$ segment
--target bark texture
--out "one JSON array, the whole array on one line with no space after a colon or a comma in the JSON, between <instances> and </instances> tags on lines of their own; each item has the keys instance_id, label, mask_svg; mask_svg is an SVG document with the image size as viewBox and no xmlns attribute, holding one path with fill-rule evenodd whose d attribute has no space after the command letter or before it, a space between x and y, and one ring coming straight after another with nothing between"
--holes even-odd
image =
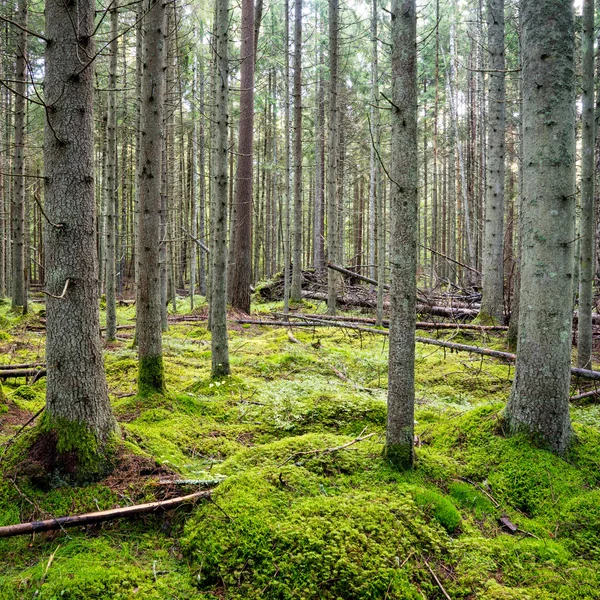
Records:
<instances>
[{"instance_id":1,"label":"bark texture","mask_svg":"<svg viewBox=\"0 0 600 600\"><path fill-rule=\"evenodd\" d=\"M108 85L107 132L107 163L105 192L106 196L105 247L105 259L106 263L105 278L106 302L106 339L110 341L116 339L116 216L117 194L117 129L117 76L118 40L117 36L118 22L118 0L115 0L110 12L111 18L111 37Z\"/></svg>"},{"instance_id":2,"label":"bark texture","mask_svg":"<svg viewBox=\"0 0 600 600\"><path fill-rule=\"evenodd\" d=\"M105 443L116 429L109 401L100 338L94 185L93 87L94 75L92 64L86 67L87 57L95 54L93 39L95 3L91 0L75 0L68 4L59 0L47 0L45 9L47 45L45 59L45 102L53 108L46 113L44 145L45 183L45 212L54 225L46 224L46 274L48 291L60 297L68 281L63 298L47 298L46 349L47 371L46 424L56 434L59 451L74 451L87 459L87 468L94 471L104 460ZM72 22L78 23L78 32L73 31Z\"/></svg>"},{"instance_id":3,"label":"bark texture","mask_svg":"<svg viewBox=\"0 0 600 600\"><path fill-rule=\"evenodd\" d=\"M212 221L213 243L211 276L212 276L211 294L212 372L213 377L228 375L230 370L228 347L226 291L227 249L228 148L228 88L229 82L228 33L229 29L228 0L216 0L216 38L215 135L213 163L214 173L213 192L214 196Z\"/></svg>"},{"instance_id":4,"label":"bark texture","mask_svg":"<svg viewBox=\"0 0 600 600\"><path fill-rule=\"evenodd\" d=\"M584 0L583 7L582 62L582 143L581 178L581 210L579 234L580 247L579 262L579 311L578 326L577 367L592 369L592 313L595 254L594 233L596 215L594 197L595 144L594 89L594 0Z\"/></svg>"},{"instance_id":5,"label":"bark texture","mask_svg":"<svg viewBox=\"0 0 600 600\"><path fill-rule=\"evenodd\" d=\"M294 108L294 140L293 144L294 164L294 219L292 247L292 276L290 296L293 301L301 301L302 261L302 130L302 9L302 0L295 0L294 39L294 77L293 86Z\"/></svg>"},{"instance_id":6,"label":"bark texture","mask_svg":"<svg viewBox=\"0 0 600 600\"><path fill-rule=\"evenodd\" d=\"M484 239L482 262L482 300L481 315L484 320L500 321L503 317L503 296L504 196L505 162L505 76L504 31L504 0L488 0L487 7L489 72L488 77L489 86L488 101L488 143Z\"/></svg>"},{"instance_id":7,"label":"bark texture","mask_svg":"<svg viewBox=\"0 0 600 600\"><path fill-rule=\"evenodd\" d=\"M329 262L339 264L338 255L338 225L337 196L336 192L337 186L338 132L337 122L338 118L337 98L338 94L338 32L339 10L338 0L329 0L329 85L328 144L327 195L327 257ZM337 290L339 286L339 276L334 270L328 270L328 314L335 314Z\"/></svg>"},{"instance_id":8,"label":"bark texture","mask_svg":"<svg viewBox=\"0 0 600 600\"><path fill-rule=\"evenodd\" d=\"M164 209L161 188L164 134L163 121L165 88L166 28L165 5L159 0L148 0L142 34L142 75L141 136L139 179L139 200L137 270L138 279L137 302L137 326L136 333L139 351L138 392L143 395L163 392L165 388L162 347L161 306L162 301L159 251L161 224Z\"/></svg>"},{"instance_id":9,"label":"bark texture","mask_svg":"<svg viewBox=\"0 0 600 600\"><path fill-rule=\"evenodd\" d=\"M568 399L569 395L572 310L574 217L575 213L575 102L574 28L572 6L569 0L524 0L522 4L523 98L523 117L524 125L521 282L517 357L515 379L506 411L506 417L512 432L526 431L557 454L564 454L569 447L571 436Z\"/></svg>"},{"instance_id":10,"label":"bark texture","mask_svg":"<svg viewBox=\"0 0 600 600\"><path fill-rule=\"evenodd\" d=\"M11 209L13 242L12 265L12 308L23 308L23 313L27 312L25 254L25 234L24 230L25 214L24 158L25 118L25 101L27 74L26 58L27 54L27 35L24 30L18 29L16 45L15 85L14 116L14 133L13 193ZM27 0L19 0L18 7L18 21L23 27L27 27L27 19L28 13Z\"/></svg>"},{"instance_id":11,"label":"bark texture","mask_svg":"<svg viewBox=\"0 0 600 600\"><path fill-rule=\"evenodd\" d=\"M390 331L388 409L385 455L397 468L412 468L414 455L414 379L416 304L418 169L417 122L416 6L414 0L408 0L400 5L399 0L394 0L392 7L392 169L394 180L391 185L391 231L390 254L391 276L390 303Z\"/></svg>"},{"instance_id":12,"label":"bark texture","mask_svg":"<svg viewBox=\"0 0 600 600\"><path fill-rule=\"evenodd\" d=\"M254 0L242 0L241 80L239 132L236 191L235 192L235 219L232 243L233 247L233 263L231 271L230 294L232 306L249 314L251 298L252 258L253 178L254 99L255 44Z\"/></svg>"}]
</instances>

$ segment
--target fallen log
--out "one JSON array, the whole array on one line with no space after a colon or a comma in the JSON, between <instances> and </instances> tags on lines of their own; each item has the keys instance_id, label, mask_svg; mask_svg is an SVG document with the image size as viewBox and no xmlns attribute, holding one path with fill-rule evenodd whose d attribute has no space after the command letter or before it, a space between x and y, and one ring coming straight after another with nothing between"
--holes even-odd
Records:
<instances>
[{"instance_id":1,"label":"fallen log","mask_svg":"<svg viewBox=\"0 0 600 600\"><path fill-rule=\"evenodd\" d=\"M46 369L16 369L12 370L10 369L6 370L2 369L4 370L0 370L0 379L4 380L9 378L26 377L35 376L37 381L41 377L46 375Z\"/></svg>"},{"instance_id":2,"label":"fallen log","mask_svg":"<svg viewBox=\"0 0 600 600\"><path fill-rule=\"evenodd\" d=\"M504 331L508 330L508 326L500 325L479 325L468 323L448 323L422 322L418 321L416 325L418 329L439 329L489 331ZM324 320L362 323L369 324L376 324L376 319L371 318L347 316L308 314L304 315L300 314L290 314L289 317L299 318L303 317L312 318L318 318ZM389 320L382 320L383 327L389 327ZM281 313L272 313L279 316Z\"/></svg>"},{"instance_id":3,"label":"fallen log","mask_svg":"<svg viewBox=\"0 0 600 600\"><path fill-rule=\"evenodd\" d=\"M364 282L369 283L375 286L379 286L379 282L371 278L355 273L355 272L340 266L329 263L326 266L330 269L334 270L343 274L351 278L354 278ZM383 289L389 290L390 286L386 284L383 284Z\"/></svg>"},{"instance_id":4,"label":"fallen log","mask_svg":"<svg viewBox=\"0 0 600 600\"><path fill-rule=\"evenodd\" d=\"M127 518L138 515L154 512L160 509L168 510L185 503L192 502L201 498L207 498L211 496L212 490L206 490L193 493L188 495L161 501L108 510L50 519L0 527L0 538L29 534L103 522L114 519Z\"/></svg>"},{"instance_id":5,"label":"fallen log","mask_svg":"<svg viewBox=\"0 0 600 600\"><path fill-rule=\"evenodd\" d=\"M419 343L434 345L457 351L462 351L496 358L510 362L515 362L516 358L515 354L510 353L487 348L462 344L435 339L416 336L415 341ZM278 321L260 321L254 324L266 325L283 326L287 327L294 326L303 326L318 325L351 329L382 335L389 336L388 330L356 325L339 321L329 321L318 319L307 320L306 324L294 323ZM585 379L600 380L600 372L575 367L571 367L571 375L577 376ZM252 322L252 320L245 320L239 319L237 323Z\"/></svg>"},{"instance_id":6,"label":"fallen log","mask_svg":"<svg viewBox=\"0 0 600 600\"><path fill-rule=\"evenodd\" d=\"M37 363L15 364L0 364L0 370L4 371L8 370L21 369L28 369L36 367L45 367L46 363L44 362L35 362Z\"/></svg>"}]
</instances>

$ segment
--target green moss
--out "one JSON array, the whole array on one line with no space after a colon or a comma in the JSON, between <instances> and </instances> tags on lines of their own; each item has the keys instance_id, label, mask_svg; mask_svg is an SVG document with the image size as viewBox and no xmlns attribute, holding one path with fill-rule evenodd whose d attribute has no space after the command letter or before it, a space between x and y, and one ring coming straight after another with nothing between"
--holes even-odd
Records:
<instances>
[{"instance_id":1,"label":"green moss","mask_svg":"<svg viewBox=\"0 0 600 600\"><path fill-rule=\"evenodd\" d=\"M140 357L138 368L138 394L143 397L149 396L153 394L163 394L166 388L164 371L163 356L156 356L154 357Z\"/></svg>"},{"instance_id":2,"label":"green moss","mask_svg":"<svg viewBox=\"0 0 600 600\"><path fill-rule=\"evenodd\" d=\"M384 448L383 455L387 462L395 468L401 470L412 469L414 460L413 445L409 443L405 444L401 444L386 444Z\"/></svg>"},{"instance_id":3,"label":"green moss","mask_svg":"<svg viewBox=\"0 0 600 600\"><path fill-rule=\"evenodd\" d=\"M87 424L79 421L72 421L62 417L50 416L46 410L40 419L37 433L34 438L34 445L41 443L43 448L48 447L48 452L52 453L54 445L56 453L55 463L51 465L52 459L48 464L49 468L53 467L58 478L79 485L98 479L110 471L114 464L117 445L116 433L112 435L106 440L100 440Z\"/></svg>"},{"instance_id":4,"label":"green moss","mask_svg":"<svg viewBox=\"0 0 600 600\"><path fill-rule=\"evenodd\" d=\"M459 527L461 523L461 518L459 513L450 499L436 491L430 490L417 490L414 494L416 504L427 512L441 524L448 533L454 533Z\"/></svg>"}]
</instances>

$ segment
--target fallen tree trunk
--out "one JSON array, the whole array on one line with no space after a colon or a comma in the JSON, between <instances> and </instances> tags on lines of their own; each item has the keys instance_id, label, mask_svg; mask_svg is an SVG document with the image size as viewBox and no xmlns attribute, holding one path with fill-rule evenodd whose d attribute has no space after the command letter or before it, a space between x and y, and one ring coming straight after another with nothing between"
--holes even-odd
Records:
<instances>
[{"instance_id":1,"label":"fallen tree trunk","mask_svg":"<svg viewBox=\"0 0 600 600\"><path fill-rule=\"evenodd\" d=\"M46 369L22 369L6 370L2 369L4 370L0 370L0 379L3 380L10 378L25 377L35 376L37 381L41 377L46 375Z\"/></svg>"},{"instance_id":2,"label":"fallen tree trunk","mask_svg":"<svg viewBox=\"0 0 600 600\"><path fill-rule=\"evenodd\" d=\"M114 519L127 518L138 515L154 512L160 509L167 510L174 508L182 504L211 496L212 489L170 499L126 507L76 515L0 527L0 538L54 530L103 522Z\"/></svg>"},{"instance_id":3,"label":"fallen tree trunk","mask_svg":"<svg viewBox=\"0 0 600 600\"><path fill-rule=\"evenodd\" d=\"M30 369L36 367L45 367L46 363L44 362L35 362L37 363L15 364L4 364L0 365L0 370L3 371L19 369Z\"/></svg>"},{"instance_id":4,"label":"fallen tree trunk","mask_svg":"<svg viewBox=\"0 0 600 600\"><path fill-rule=\"evenodd\" d=\"M326 264L330 270L331 269L341 273L351 278L354 278L364 282L369 283L375 286L379 286L379 282L373 279L356 273L350 270L331 263ZM383 289L389 290L389 285L383 283Z\"/></svg>"},{"instance_id":5,"label":"fallen tree trunk","mask_svg":"<svg viewBox=\"0 0 600 600\"><path fill-rule=\"evenodd\" d=\"M434 345L457 351L462 351L496 358L512 362L516 361L516 355L511 353L496 350L487 348L462 344L429 338L416 336L415 341L419 343ZM298 323L293 323L281 321L258 321L253 324L281 326L310 326L311 324L318 325L351 329L382 335L389 336L389 330L361 326L338 321L330 321L318 319L309 319L305 317L307 321L306 325ZM585 379L600 380L600 372L575 367L571 367L571 375L577 376ZM247 320L239 319L238 323L252 322L252 320Z\"/></svg>"},{"instance_id":6,"label":"fallen tree trunk","mask_svg":"<svg viewBox=\"0 0 600 600\"><path fill-rule=\"evenodd\" d=\"M469 323L450 323L420 322L416 323L417 328L426 329L439 329L489 331L504 331L508 330L508 326L500 325L477 325ZM347 316L308 314L304 315L298 314L290 314L289 317L300 318L304 317L311 318L317 318L322 320L335 321L352 322L370 324L376 324L376 320L371 318ZM385 320L382 323L384 327L389 327L389 321ZM279 316L279 313L273 313Z\"/></svg>"}]
</instances>

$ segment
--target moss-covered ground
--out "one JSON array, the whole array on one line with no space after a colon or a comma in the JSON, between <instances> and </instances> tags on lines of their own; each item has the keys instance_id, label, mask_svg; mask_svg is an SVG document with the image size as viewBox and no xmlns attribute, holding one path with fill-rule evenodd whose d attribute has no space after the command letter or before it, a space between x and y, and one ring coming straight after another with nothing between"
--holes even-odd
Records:
<instances>
[{"instance_id":1,"label":"moss-covered ground","mask_svg":"<svg viewBox=\"0 0 600 600\"><path fill-rule=\"evenodd\" d=\"M243 599L462 598L544 600L600 598L600 411L596 405L573 407L572 415L578 441L565 461L521 439L504 437L502 411L510 386L513 368L496 361L417 344L417 465L413 473L396 473L382 458L387 378L387 338L362 332L327 328L293 330L300 344L291 342L285 329L232 324L230 334L231 378L210 379L210 336L203 322L172 324L164 339L167 395L144 398L135 397L137 366L130 330L119 330L119 339L106 349L106 368L113 407L120 424L127 461L117 474L92 486L38 488L0 461L0 525L127 505L165 496L157 480L166 472L214 486L214 501L165 513L85 528L0 540L0 599L141 599L236 598ZM40 304L25 318L14 316L5 305L0 306L0 364L43 361L44 334L30 328L39 322ZM45 381L23 386L23 379L4 383L5 403L0 409L0 442L6 442L27 419L43 406ZM451 337L462 342L504 348L503 339L475 333ZM119 324L132 323L133 307L119 307ZM335 452L313 452L343 446L362 434L366 439ZM281 308L278 304L256 305L258 313ZM519 529L511 534L500 518Z\"/></svg>"}]
</instances>

